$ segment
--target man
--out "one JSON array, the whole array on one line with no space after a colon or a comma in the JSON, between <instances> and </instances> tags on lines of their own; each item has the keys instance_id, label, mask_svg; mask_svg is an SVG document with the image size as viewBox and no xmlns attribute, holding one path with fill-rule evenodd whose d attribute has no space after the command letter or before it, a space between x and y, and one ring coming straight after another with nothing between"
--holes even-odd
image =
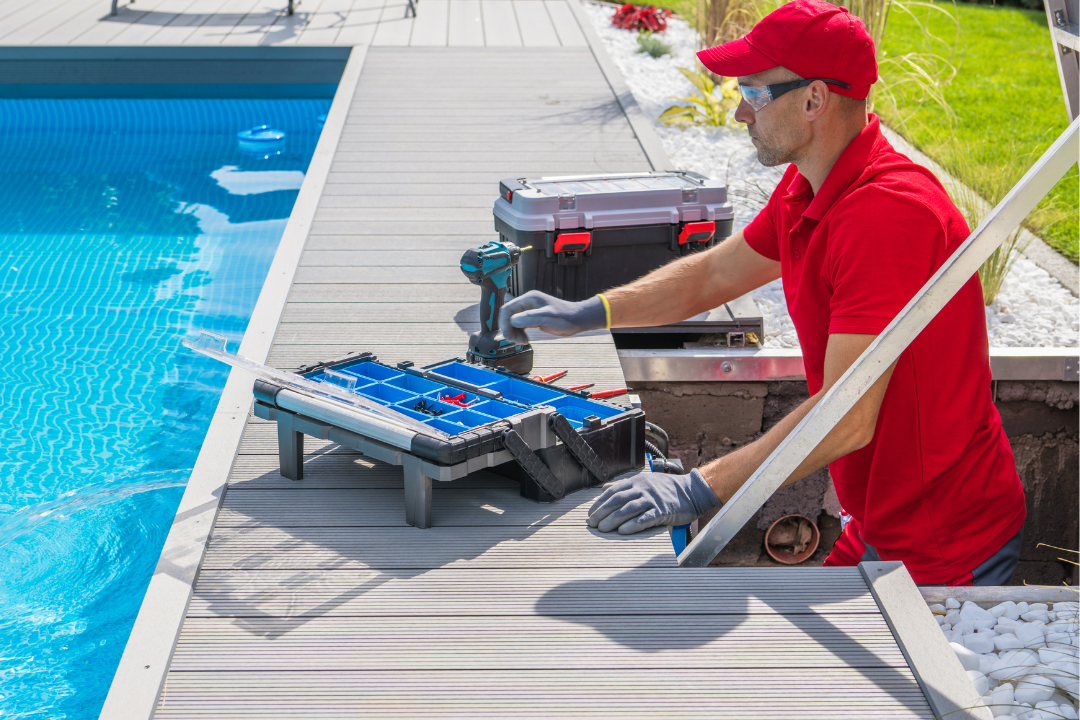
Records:
<instances>
[{"instance_id":1,"label":"man","mask_svg":"<svg viewBox=\"0 0 1080 720\"><path fill-rule=\"evenodd\" d=\"M630 284L576 304L531 291L504 306L499 324L509 336L521 339L527 326L563 336L606 327L656 326L679 321L722 304L780 277L801 343L810 398L760 439L685 475L641 472L609 484L590 511L589 524L605 532L633 533L652 526L684 524L728 500L970 233L964 220L934 176L893 149L881 133L878 118L866 111L866 98L877 77L874 43L859 18L822 0L794 0L766 17L745 38L697 53L703 65L718 75L738 78L742 98L734 119L746 124L760 162L768 166L791 163L765 209L748 226L709 251L678 260ZM1013 457L992 398L982 289L974 276L788 480L793 482L827 464L848 522L825 565L853 565L864 559L902 560L918 584L1007 584L1016 565L1026 509Z\"/></svg>"}]
</instances>

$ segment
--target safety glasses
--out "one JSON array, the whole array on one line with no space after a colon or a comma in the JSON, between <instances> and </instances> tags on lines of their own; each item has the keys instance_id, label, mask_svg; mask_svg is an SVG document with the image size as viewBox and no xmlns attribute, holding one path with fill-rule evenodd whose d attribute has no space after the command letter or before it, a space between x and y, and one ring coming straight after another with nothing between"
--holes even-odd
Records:
<instances>
[{"instance_id":1,"label":"safety glasses","mask_svg":"<svg viewBox=\"0 0 1080 720\"><path fill-rule=\"evenodd\" d=\"M756 112L761 110L765 105L792 90L810 85L811 83L819 80L826 83L836 85L846 89L850 89L850 85L836 80L820 78L809 78L800 80L763 86L749 86L739 85L739 91L744 101Z\"/></svg>"}]
</instances>

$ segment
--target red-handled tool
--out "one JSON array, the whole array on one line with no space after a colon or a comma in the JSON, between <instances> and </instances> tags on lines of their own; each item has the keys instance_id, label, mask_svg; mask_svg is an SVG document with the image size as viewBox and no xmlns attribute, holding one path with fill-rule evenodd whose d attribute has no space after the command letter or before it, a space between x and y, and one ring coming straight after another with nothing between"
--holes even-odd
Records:
<instances>
[{"instance_id":1,"label":"red-handled tool","mask_svg":"<svg viewBox=\"0 0 1080 720\"><path fill-rule=\"evenodd\" d=\"M589 397L594 399L615 397L629 392L628 388L620 388L618 389L594 392L589 394Z\"/></svg>"},{"instance_id":2,"label":"red-handled tool","mask_svg":"<svg viewBox=\"0 0 1080 720\"><path fill-rule=\"evenodd\" d=\"M573 386L566 389L569 391L580 391L595 386L595 382L581 385Z\"/></svg>"},{"instance_id":3,"label":"red-handled tool","mask_svg":"<svg viewBox=\"0 0 1080 720\"><path fill-rule=\"evenodd\" d=\"M467 396L465 392L453 397L447 396L439 397L439 400L443 402L461 407L470 407L471 403L464 402L464 398Z\"/></svg>"},{"instance_id":4,"label":"red-handled tool","mask_svg":"<svg viewBox=\"0 0 1080 720\"><path fill-rule=\"evenodd\" d=\"M568 370L563 370L547 376L535 375L532 379L538 382L547 383L560 378L568 374Z\"/></svg>"}]
</instances>

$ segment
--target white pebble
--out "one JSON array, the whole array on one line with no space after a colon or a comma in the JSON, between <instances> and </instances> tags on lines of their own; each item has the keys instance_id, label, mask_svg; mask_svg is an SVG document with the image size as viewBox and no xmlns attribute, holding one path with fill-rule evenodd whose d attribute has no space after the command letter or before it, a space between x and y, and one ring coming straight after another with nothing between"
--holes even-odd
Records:
<instances>
[{"instance_id":1,"label":"white pebble","mask_svg":"<svg viewBox=\"0 0 1080 720\"><path fill-rule=\"evenodd\" d=\"M982 673L978 671L968 670L966 673L973 684L978 695L982 696L986 694L990 688L990 680Z\"/></svg>"},{"instance_id":2,"label":"white pebble","mask_svg":"<svg viewBox=\"0 0 1080 720\"><path fill-rule=\"evenodd\" d=\"M935 614L934 616L936 623L940 626L945 624L945 620L943 615L939 615Z\"/></svg>"},{"instance_id":3,"label":"white pebble","mask_svg":"<svg viewBox=\"0 0 1080 720\"><path fill-rule=\"evenodd\" d=\"M1001 617L998 621L994 628L1001 634L1010 633L1015 633L1016 630L1024 624L1018 620L1010 619L1007 617Z\"/></svg>"},{"instance_id":4,"label":"white pebble","mask_svg":"<svg viewBox=\"0 0 1080 720\"><path fill-rule=\"evenodd\" d=\"M1050 680L1038 675L1028 675L1017 684L1014 693L1014 697L1017 702L1034 705L1050 698L1053 694L1056 685Z\"/></svg>"},{"instance_id":5,"label":"white pebble","mask_svg":"<svg viewBox=\"0 0 1080 720\"><path fill-rule=\"evenodd\" d=\"M1048 609L1046 605L1041 603L1032 605L1031 608L1020 616L1025 622L1029 622L1047 615Z\"/></svg>"},{"instance_id":6,"label":"white pebble","mask_svg":"<svg viewBox=\"0 0 1080 720\"><path fill-rule=\"evenodd\" d=\"M999 618L1003 616L1010 607L1015 607L1015 603L1011 601L1007 601L992 608L988 611L994 616Z\"/></svg>"},{"instance_id":7,"label":"white pebble","mask_svg":"<svg viewBox=\"0 0 1080 720\"><path fill-rule=\"evenodd\" d=\"M992 667L989 676L999 680L1022 677L1027 674L1029 668L1038 663L1038 655L1031 650L1023 649L1004 653Z\"/></svg>"},{"instance_id":8,"label":"white pebble","mask_svg":"<svg viewBox=\"0 0 1080 720\"><path fill-rule=\"evenodd\" d=\"M988 694L984 699L994 715L998 717L1004 716L1011 713L1010 707L1015 703L1014 696L1014 688L1012 684L1008 683L1003 683Z\"/></svg>"},{"instance_id":9,"label":"white pebble","mask_svg":"<svg viewBox=\"0 0 1080 720\"><path fill-rule=\"evenodd\" d=\"M993 639L984 634L978 633L969 633L964 635L964 643L965 647L973 652L981 654L989 653L994 651L995 645Z\"/></svg>"},{"instance_id":10,"label":"white pebble","mask_svg":"<svg viewBox=\"0 0 1080 720\"><path fill-rule=\"evenodd\" d=\"M992 654L984 654L979 656L980 665L979 666L979 672L985 675L989 672L993 665L998 659L996 655Z\"/></svg>"},{"instance_id":11,"label":"white pebble","mask_svg":"<svg viewBox=\"0 0 1080 720\"><path fill-rule=\"evenodd\" d=\"M971 622L975 629L984 628L993 628L997 622L997 617L971 602L967 602L963 606L960 612L961 618Z\"/></svg>"},{"instance_id":12,"label":"white pebble","mask_svg":"<svg viewBox=\"0 0 1080 720\"><path fill-rule=\"evenodd\" d=\"M953 598L948 598L945 603L945 607L948 609L955 609L959 610L961 606L957 600Z\"/></svg>"},{"instance_id":13,"label":"white pebble","mask_svg":"<svg viewBox=\"0 0 1080 720\"><path fill-rule=\"evenodd\" d=\"M947 611L944 605L940 604L934 604L929 606L931 612L936 615L945 615Z\"/></svg>"},{"instance_id":14,"label":"white pebble","mask_svg":"<svg viewBox=\"0 0 1080 720\"><path fill-rule=\"evenodd\" d=\"M1024 643L1017 638L1014 634L1007 633L998 635L993 639L993 643L998 651L1015 650L1025 647Z\"/></svg>"},{"instance_id":15,"label":"white pebble","mask_svg":"<svg viewBox=\"0 0 1080 720\"><path fill-rule=\"evenodd\" d=\"M961 621L961 617L959 611L954 609L946 613L945 617L945 621L951 625L954 626Z\"/></svg>"},{"instance_id":16,"label":"white pebble","mask_svg":"<svg viewBox=\"0 0 1080 720\"><path fill-rule=\"evenodd\" d=\"M979 660L979 655L964 645L953 642L950 644L965 670L973 670L978 671L980 663Z\"/></svg>"},{"instance_id":17,"label":"white pebble","mask_svg":"<svg viewBox=\"0 0 1080 720\"><path fill-rule=\"evenodd\" d=\"M1029 622L1017 629L1014 634L1026 647L1037 648L1045 645L1045 625L1037 622Z\"/></svg>"},{"instance_id":18,"label":"white pebble","mask_svg":"<svg viewBox=\"0 0 1080 720\"><path fill-rule=\"evenodd\" d=\"M958 632L965 634L973 633L975 629L974 623L970 620L962 619L959 622L953 625L954 629Z\"/></svg>"}]
</instances>

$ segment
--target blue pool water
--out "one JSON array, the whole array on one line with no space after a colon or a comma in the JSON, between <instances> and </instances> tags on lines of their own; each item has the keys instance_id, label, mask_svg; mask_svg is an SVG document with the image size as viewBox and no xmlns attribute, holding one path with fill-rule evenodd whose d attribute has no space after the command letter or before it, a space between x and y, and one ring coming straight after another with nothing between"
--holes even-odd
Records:
<instances>
[{"instance_id":1,"label":"blue pool water","mask_svg":"<svg viewBox=\"0 0 1080 720\"><path fill-rule=\"evenodd\" d=\"M317 118L328 111L330 100L0 100L0 675L0 717L96 718L110 683L227 374L227 367L180 348L180 338L206 329L239 340L256 300L321 130ZM285 149L269 158L240 152L235 133L263 123L286 132Z\"/></svg>"}]
</instances>

